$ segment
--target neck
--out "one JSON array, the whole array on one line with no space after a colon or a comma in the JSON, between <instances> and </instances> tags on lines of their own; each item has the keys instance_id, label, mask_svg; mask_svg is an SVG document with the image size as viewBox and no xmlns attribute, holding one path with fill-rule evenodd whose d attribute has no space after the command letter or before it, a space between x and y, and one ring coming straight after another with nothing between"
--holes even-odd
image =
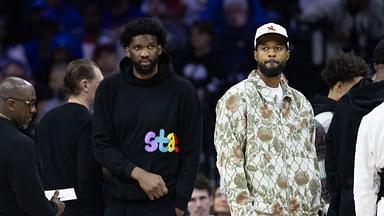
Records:
<instances>
[{"instance_id":1,"label":"neck","mask_svg":"<svg viewBox=\"0 0 384 216\"><path fill-rule=\"evenodd\" d=\"M151 73L147 74L143 74L138 72L134 67L133 69L133 75L137 78L143 80L149 79L156 75L158 71L158 65L156 65L154 69Z\"/></svg>"},{"instance_id":2,"label":"neck","mask_svg":"<svg viewBox=\"0 0 384 216\"><path fill-rule=\"evenodd\" d=\"M328 98L333 100L338 101L339 97L338 93L337 92L333 90L329 90L328 97Z\"/></svg>"},{"instance_id":3,"label":"neck","mask_svg":"<svg viewBox=\"0 0 384 216\"><path fill-rule=\"evenodd\" d=\"M378 81L384 80L384 70L379 70L376 72L375 79L373 80Z\"/></svg>"},{"instance_id":4,"label":"neck","mask_svg":"<svg viewBox=\"0 0 384 216\"><path fill-rule=\"evenodd\" d=\"M268 86L273 88L277 88L279 85L281 78L281 74L275 77L268 77L266 76L262 73L258 71L258 73L260 77L265 83Z\"/></svg>"},{"instance_id":5,"label":"neck","mask_svg":"<svg viewBox=\"0 0 384 216\"><path fill-rule=\"evenodd\" d=\"M90 107L90 103L84 98L79 96L69 96L68 101L66 102L70 103L74 103L79 104L85 106L89 111Z\"/></svg>"}]
</instances>

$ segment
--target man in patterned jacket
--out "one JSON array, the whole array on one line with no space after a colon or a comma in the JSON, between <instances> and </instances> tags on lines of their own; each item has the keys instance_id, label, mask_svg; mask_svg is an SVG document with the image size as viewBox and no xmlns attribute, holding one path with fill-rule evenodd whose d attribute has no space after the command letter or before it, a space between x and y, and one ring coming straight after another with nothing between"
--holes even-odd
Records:
<instances>
[{"instance_id":1,"label":"man in patterned jacket","mask_svg":"<svg viewBox=\"0 0 384 216\"><path fill-rule=\"evenodd\" d=\"M312 109L310 104L302 94L289 86L281 77L290 53L287 33L284 27L273 23L267 23L256 30L254 57L258 65L258 69L251 72L248 78L229 89L219 101L216 109L217 115L215 133L215 146L218 154L217 164L228 198L232 215L317 215L321 207L320 198L320 184L319 171L314 144L314 118Z\"/></svg>"}]
</instances>

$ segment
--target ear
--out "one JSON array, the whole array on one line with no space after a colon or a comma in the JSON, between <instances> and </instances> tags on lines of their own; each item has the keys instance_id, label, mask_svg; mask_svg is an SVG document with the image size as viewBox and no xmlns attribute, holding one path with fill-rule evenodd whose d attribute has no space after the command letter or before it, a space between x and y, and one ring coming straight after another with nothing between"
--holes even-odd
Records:
<instances>
[{"instance_id":1,"label":"ear","mask_svg":"<svg viewBox=\"0 0 384 216\"><path fill-rule=\"evenodd\" d=\"M125 54L126 57L130 58L129 46L128 48L128 46L124 48Z\"/></svg>"},{"instance_id":2,"label":"ear","mask_svg":"<svg viewBox=\"0 0 384 216\"><path fill-rule=\"evenodd\" d=\"M89 91L88 86L88 80L86 79L84 79L80 81L80 86L81 90L85 90L83 91L88 92Z\"/></svg>"},{"instance_id":3,"label":"ear","mask_svg":"<svg viewBox=\"0 0 384 216\"><path fill-rule=\"evenodd\" d=\"M287 56L286 60L288 61L290 57L290 50L287 50Z\"/></svg>"},{"instance_id":4,"label":"ear","mask_svg":"<svg viewBox=\"0 0 384 216\"><path fill-rule=\"evenodd\" d=\"M7 109L13 112L14 110L15 112L15 104L16 104L14 100L10 98L11 99L7 99L5 102Z\"/></svg>"},{"instance_id":5,"label":"ear","mask_svg":"<svg viewBox=\"0 0 384 216\"><path fill-rule=\"evenodd\" d=\"M257 49L255 48L253 52L254 58L256 62L258 61L257 58Z\"/></svg>"},{"instance_id":6,"label":"ear","mask_svg":"<svg viewBox=\"0 0 384 216\"><path fill-rule=\"evenodd\" d=\"M344 86L342 81L338 81L334 86L335 89L337 93L342 93L343 91L343 86Z\"/></svg>"},{"instance_id":7,"label":"ear","mask_svg":"<svg viewBox=\"0 0 384 216\"><path fill-rule=\"evenodd\" d=\"M163 49L162 45L159 45L158 54L159 55L161 55L163 53Z\"/></svg>"}]
</instances>

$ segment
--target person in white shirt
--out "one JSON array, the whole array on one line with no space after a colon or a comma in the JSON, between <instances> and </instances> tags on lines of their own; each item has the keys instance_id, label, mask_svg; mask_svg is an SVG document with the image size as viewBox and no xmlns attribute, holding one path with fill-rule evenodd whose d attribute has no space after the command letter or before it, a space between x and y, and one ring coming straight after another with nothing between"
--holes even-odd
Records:
<instances>
[{"instance_id":1,"label":"person in white shirt","mask_svg":"<svg viewBox=\"0 0 384 216\"><path fill-rule=\"evenodd\" d=\"M379 189L384 190L384 185L380 186L380 175L379 172L382 173L384 168L384 103L382 103L365 116L363 118L360 125L357 138L355 155L353 195L354 196L356 216L376 216L376 209L377 211L377 216L384 215L384 199L377 203L382 195ZM377 44L373 56L375 75L375 80L379 82L384 82L379 80L384 80L384 39Z\"/></svg>"},{"instance_id":2,"label":"person in white shirt","mask_svg":"<svg viewBox=\"0 0 384 216\"><path fill-rule=\"evenodd\" d=\"M355 204L356 216L376 216L376 209L378 210L377 215L384 215L383 208L381 211L377 206L378 194L380 186L380 179L379 172L381 172L384 167L384 102L364 117L363 118L359 128L356 146L354 176L354 185L353 189Z\"/></svg>"}]
</instances>

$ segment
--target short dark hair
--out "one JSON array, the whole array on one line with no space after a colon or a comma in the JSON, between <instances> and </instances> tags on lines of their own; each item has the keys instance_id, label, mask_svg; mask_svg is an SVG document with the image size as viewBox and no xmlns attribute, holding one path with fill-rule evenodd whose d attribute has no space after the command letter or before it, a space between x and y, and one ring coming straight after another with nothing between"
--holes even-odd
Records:
<instances>
[{"instance_id":1,"label":"short dark hair","mask_svg":"<svg viewBox=\"0 0 384 216\"><path fill-rule=\"evenodd\" d=\"M203 175L201 175L201 174L197 176L194 186L194 189L203 190L207 190L208 194L211 195L211 189L210 187L208 178Z\"/></svg>"},{"instance_id":2,"label":"short dark hair","mask_svg":"<svg viewBox=\"0 0 384 216\"><path fill-rule=\"evenodd\" d=\"M158 42L163 48L166 44L167 32L161 23L155 19L152 18L142 17L130 21L125 27L123 31L120 36L120 41L122 46L125 47L129 46L131 40L134 36L147 34L156 36Z\"/></svg>"},{"instance_id":3,"label":"short dark hair","mask_svg":"<svg viewBox=\"0 0 384 216\"><path fill-rule=\"evenodd\" d=\"M85 59L77 59L68 63L65 73L64 80L65 93L68 95L76 95L80 94L81 88L80 90L79 82L84 79L91 80L93 80L96 76L94 70L97 66L93 61Z\"/></svg>"},{"instance_id":4,"label":"short dark hair","mask_svg":"<svg viewBox=\"0 0 384 216\"><path fill-rule=\"evenodd\" d=\"M367 65L364 59L356 55L352 52L340 52L327 61L326 65L321 74L322 79L326 82L329 88L331 88L339 81L345 82L346 81L350 81L359 76L365 76L367 73Z\"/></svg>"},{"instance_id":5,"label":"short dark hair","mask_svg":"<svg viewBox=\"0 0 384 216\"><path fill-rule=\"evenodd\" d=\"M384 64L384 39L382 39L382 40L378 42L374 50L373 55L373 63L378 64Z\"/></svg>"}]
</instances>

